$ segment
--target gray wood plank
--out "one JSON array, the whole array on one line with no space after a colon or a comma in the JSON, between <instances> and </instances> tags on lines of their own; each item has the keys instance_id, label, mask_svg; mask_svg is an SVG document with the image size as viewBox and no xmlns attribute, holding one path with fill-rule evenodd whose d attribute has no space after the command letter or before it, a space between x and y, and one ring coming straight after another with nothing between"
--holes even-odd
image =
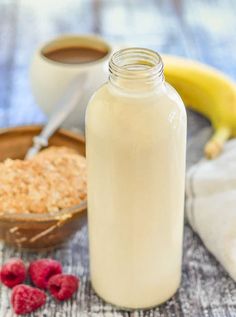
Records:
<instances>
[{"instance_id":1,"label":"gray wood plank","mask_svg":"<svg viewBox=\"0 0 236 317\"><path fill-rule=\"evenodd\" d=\"M2 43L0 53L0 125L7 125L9 121L10 98L12 90L12 85L14 69L14 55L16 39L16 24L17 8L12 1L7 2L9 3L4 2L2 3L0 13L1 28L0 29L0 43Z\"/></svg>"},{"instance_id":2,"label":"gray wood plank","mask_svg":"<svg viewBox=\"0 0 236 317\"><path fill-rule=\"evenodd\" d=\"M201 0L183 0L181 5L179 7L179 11L182 29L186 36L191 50L196 53L192 56L197 59L213 66L225 72L236 79L236 57L234 53L236 48L236 35L235 31L236 27L235 16L235 1L225 0L224 1L216 0L207 1ZM195 49L191 49L193 45Z\"/></svg>"}]
</instances>

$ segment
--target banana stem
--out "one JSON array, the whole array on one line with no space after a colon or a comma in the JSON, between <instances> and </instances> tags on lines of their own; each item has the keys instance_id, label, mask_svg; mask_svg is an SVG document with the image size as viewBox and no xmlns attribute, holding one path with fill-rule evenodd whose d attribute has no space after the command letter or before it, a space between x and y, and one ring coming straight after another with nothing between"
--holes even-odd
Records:
<instances>
[{"instance_id":1,"label":"banana stem","mask_svg":"<svg viewBox=\"0 0 236 317\"><path fill-rule=\"evenodd\" d=\"M221 152L223 148L224 143L228 140L231 134L231 130L229 128L225 127L221 127L216 130L212 137L207 143L205 146L204 150L205 156L209 159L213 159L218 156Z\"/></svg>"}]
</instances>

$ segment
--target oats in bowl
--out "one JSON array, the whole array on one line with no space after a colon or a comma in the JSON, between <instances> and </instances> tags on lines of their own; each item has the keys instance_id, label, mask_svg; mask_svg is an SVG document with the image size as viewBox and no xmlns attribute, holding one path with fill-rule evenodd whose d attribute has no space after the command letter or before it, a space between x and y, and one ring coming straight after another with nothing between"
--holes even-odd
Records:
<instances>
[{"instance_id":1,"label":"oats in bowl","mask_svg":"<svg viewBox=\"0 0 236 317\"><path fill-rule=\"evenodd\" d=\"M9 213L51 213L80 204L82 201L86 200L86 165L85 158L77 153L73 150L65 147L57 147L53 146L41 152L33 158L28 161L7 159L0 164L0 209L2 212L6 211Z\"/></svg>"}]
</instances>

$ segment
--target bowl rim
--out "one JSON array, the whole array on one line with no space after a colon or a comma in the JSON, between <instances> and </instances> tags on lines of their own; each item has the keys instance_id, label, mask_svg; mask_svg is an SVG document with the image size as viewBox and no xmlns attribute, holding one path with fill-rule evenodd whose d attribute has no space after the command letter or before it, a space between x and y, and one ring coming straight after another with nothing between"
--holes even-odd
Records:
<instances>
[{"instance_id":1,"label":"bowl rim","mask_svg":"<svg viewBox=\"0 0 236 317\"><path fill-rule=\"evenodd\" d=\"M28 125L16 126L4 128L0 128L0 137L4 135L9 133L22 132L26 132L41 131L43 127L43 124L37 124L35 125ZM78 140L82 142L83 143L85 143L85 137L80 132L76 132L72 130L69 130L64 128L60 128L55 132L57 133L65 135L65 136L73 138Z\"/></svg>"},{"instance_id":2,"label":"bowl rim","mask_svg":"<svg viewBox=\"0 0 236 317\"><path fill-rule=\"evenodd\" d=\"M74 214L85 212L87 208L87 199L79 204L71 207L61 209L57 211L46 213L12 213L5 211L0 211L0 221L24 221L43 222L47 222L55 221L59 220L63 218L71 218ZM0 137L6 135L4 134L19 132L23 133L26 132L39 132L43 129L43 125L38 124L36 125L28 125L16 126L4 128L0 128ZM62 128L60 128L55 132L63 135L77 140L85 144L85 137L78 132L76 132Z\"/></svg>"},{"instance_id":3,"label":"bowl rim","mask_svg":"<svg viewBox=\"0 0 236 317\"><path fill-rule=\"evenodd\" d=\"M60 220L64 218L70 218L74 215L86 211L87 207L87 200L82 202L78 205L73 206L68 208L64 208L58 211L46 213L19 213L0 212L0 221L26 221L43 222Z\"/></svg>"}]
</instances>

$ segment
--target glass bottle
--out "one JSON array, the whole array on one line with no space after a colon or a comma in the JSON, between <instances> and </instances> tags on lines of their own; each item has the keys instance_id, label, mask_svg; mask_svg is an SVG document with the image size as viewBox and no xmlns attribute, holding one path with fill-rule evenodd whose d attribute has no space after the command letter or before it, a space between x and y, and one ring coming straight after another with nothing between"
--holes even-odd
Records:
<instances>
[{"instance_id":1,"label":"glass bottle","mask_svg":"<svg viewBox=\"0 0 236 317\"><path fill-rule=\"evenodd\" d=\"M112 57L109 64L110 73L108 82L95 92L88 105L86 116L86 140L88 172L88 218L91 280L94 289L104 300L120 307L131 309L146 308L158 305L170 298L180 285L181 271L184 201L185 158L186 148L186 113L184 105L179 95L164 79L162 58L155 51L139 48L130 48L118 51Z\"/></svg>"}]
</instances>

